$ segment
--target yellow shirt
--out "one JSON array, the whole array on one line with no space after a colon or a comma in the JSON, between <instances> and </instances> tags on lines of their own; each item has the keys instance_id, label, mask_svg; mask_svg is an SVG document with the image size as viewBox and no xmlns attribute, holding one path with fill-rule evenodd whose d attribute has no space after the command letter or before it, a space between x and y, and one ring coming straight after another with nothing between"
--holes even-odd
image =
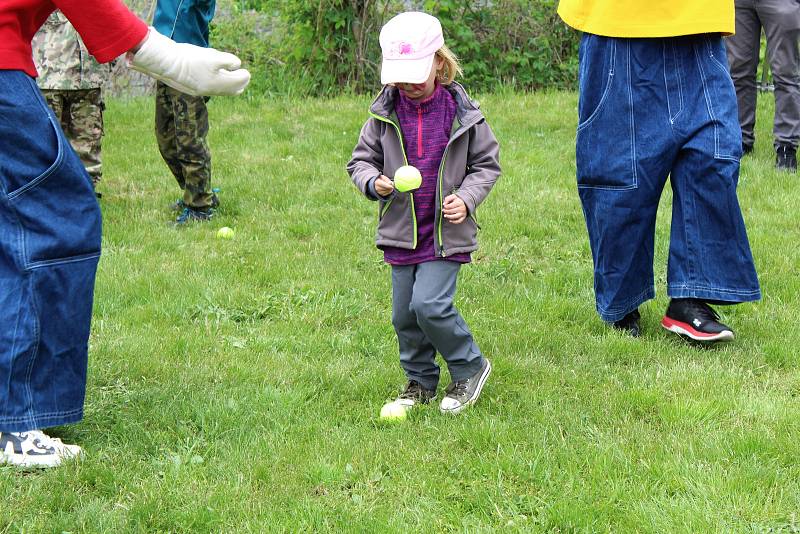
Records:
<instances>
[{"instance_id":1,"label":"yellow shirt","mask_svg":"<svg viewBox=\"0 0 800 534\"><path fill-rule=\"evenodd\" d=\"M733 34L735 27L734 0L560 0L557 12L568 25L583 32L612 37L663 37L710 33Z\"/></svg>"}]
</instances>

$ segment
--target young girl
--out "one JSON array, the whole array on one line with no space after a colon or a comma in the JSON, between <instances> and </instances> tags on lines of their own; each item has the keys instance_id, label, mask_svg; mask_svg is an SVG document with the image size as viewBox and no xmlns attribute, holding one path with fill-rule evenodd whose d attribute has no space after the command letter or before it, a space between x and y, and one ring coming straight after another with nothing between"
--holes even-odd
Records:
<instances>
[{"instance_id":1,"label":"young girl","mask_svg":"<svg viewBox=\"0 0 800 534\"><path fill-rule=\"evenodd\" d=\"M407 12L394 17L383 28L379 37L383 56L381 79L384 87L370 108L370 119L365 123L347 169L358 189L370 199L379 202L379 220L376 243L384 253L384 260L392 266L393 305L392 320L399 341L400 361L409 381L395 403L405 410L435 398L440 372L434 358L437 350L446 361L452 380L440 405L442 412L457 413L476 401L491 370L490 362L482 355L468 327L452 303L461 264L470 262L470 253L477 249L475 211L500 175L498 143L478 107L454 79L461 70L454 55L445 47L440 23L436 18L421 12ZM412 192L398 192L390 178L400 166L414 165L422 174L422 185Z\"/></svg>"}]
</instances>

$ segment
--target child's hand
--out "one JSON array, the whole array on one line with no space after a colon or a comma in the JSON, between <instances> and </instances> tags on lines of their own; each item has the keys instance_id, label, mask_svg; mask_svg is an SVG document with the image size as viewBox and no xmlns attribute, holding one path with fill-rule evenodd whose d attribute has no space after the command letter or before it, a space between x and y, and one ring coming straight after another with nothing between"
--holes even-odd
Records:
<instances>
[{"instance_id":1,"label":"child's hand","mask_svg":"<svg viewBox=\"0 0 800 534\"><path fill-rule=\"evenodd\" d=\"M464 221L468 214L466 206L463 200L455 194L451 194L444 198L443 213L444 217L450 222L454 224L459 224Z\"/></svg>"},{"instance_id":2,"label":"child's hand","mask_svg":"<svg viewBox=\"0 0 800 534\"><path fill-rule=\"evenodd\" d=\"M380 175L375 181L374 184L376 192L383 197L386 197L394 191L394 184L389 178L384 175Z\"/></svg>"}]
</instances>

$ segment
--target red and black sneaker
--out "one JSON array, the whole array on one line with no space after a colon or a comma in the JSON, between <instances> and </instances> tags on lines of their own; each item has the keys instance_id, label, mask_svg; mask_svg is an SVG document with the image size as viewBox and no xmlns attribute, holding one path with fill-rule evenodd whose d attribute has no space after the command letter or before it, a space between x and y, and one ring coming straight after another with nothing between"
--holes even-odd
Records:
<instances>
[{"instance_id":1,"label":"red and black sneaker","mask_svg":"<svg viewBox=\"0 0 800 534\"><path fill-rule=\"evenodd\" d=\"M685 299L671 299L665 315L661 322L662 326L668 330L698 341L716 341L731 340L735 337L732 329L718 321L719 315L704 301L696 299L687 298Z\"/></svg>"}]
</instances>

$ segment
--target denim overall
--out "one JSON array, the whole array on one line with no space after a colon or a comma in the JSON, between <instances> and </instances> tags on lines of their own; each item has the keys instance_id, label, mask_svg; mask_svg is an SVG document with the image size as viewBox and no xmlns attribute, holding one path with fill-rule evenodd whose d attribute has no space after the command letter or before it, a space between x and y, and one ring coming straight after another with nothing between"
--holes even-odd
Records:
<instances>
[{"instance_id":1,"label":"denim overall","mask_svg":"<svg viewBox=\"0 0 800 534\"><path fill-rule=\"evenodd\" d=\"M75 422L82 418L86 383L87 354L95 275L101 247L101 215L89 177L47 107L33 79L21 71L0 70L0 431L24 431Z\"/></svg>"},{"instance_id":2,"label":"denim overall","mask_svg":"<svg viewBox=\"0 0 800 534\"><path fill-rule=\"evenodd\" d=\"M692 297L712 302L733 303L760 299L760 289L736 192L741 154L741 133L738 121L736 97L728 70L725 47L719 34L664 38L624 39L585 34L580 45L580 83L579 122L576 141L577 181L594 261L596 309L604 321L615 322L654 296L653 265L656 213L663 188L669 176L673 194L672 219L667 275L667 293L672 298Z\"/></svg>"}]
</instances>

